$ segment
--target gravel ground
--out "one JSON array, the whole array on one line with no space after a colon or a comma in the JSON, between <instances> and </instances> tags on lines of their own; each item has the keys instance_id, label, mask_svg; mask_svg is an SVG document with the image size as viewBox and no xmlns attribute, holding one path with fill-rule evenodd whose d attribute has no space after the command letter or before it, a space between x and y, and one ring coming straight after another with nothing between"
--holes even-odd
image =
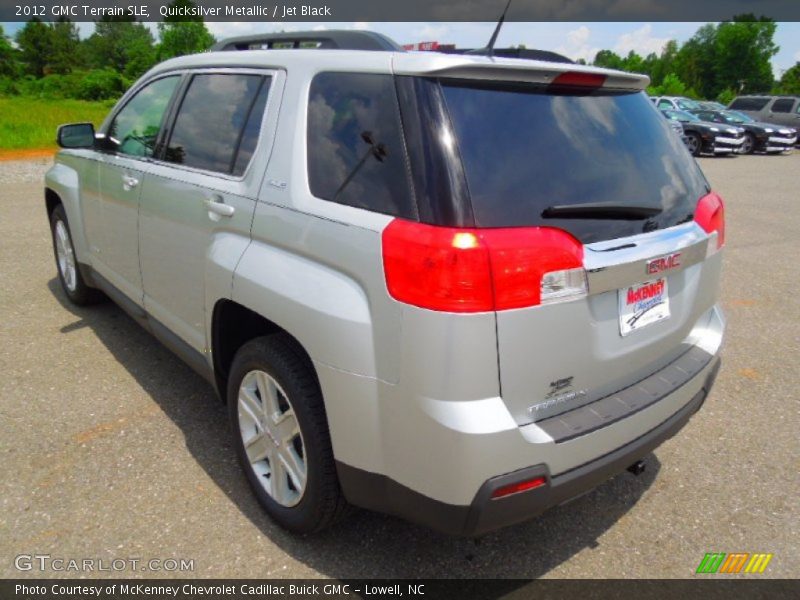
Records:
<instances>
[{"instance_id":1,"label":"gravel ground","mask_svg":"<svg viewBox=\"0 0 800 600\"><path fill-rule=\"evenodd\" d=\"M528 523L473 540L446 537L393 518L361 511L335 529L312 537L294 537L277 528L261 512L235 462L223 409L208 386L111 303L84 310L70 307L58 287L43 204L41 178L48 161L0 162L0 375L0 577L78 575L74 573L19 573L14 567L15 555L41 553L68 558L194 558L195 577L690 577L706 551L775 553L765 576L800 577L798 559L800 478L799 403L800 294L795 256L800 254L800 211L796 205L800 179L800 155L701 159L701 164L715 188L727 201L728 237L722 299L729 321L722 373L703 410L679 434L647 458L648 471L638 479L626 473L568 505L559 507ZM127 570L121 576L171 575Z\"/></svg>"}]
</instances>

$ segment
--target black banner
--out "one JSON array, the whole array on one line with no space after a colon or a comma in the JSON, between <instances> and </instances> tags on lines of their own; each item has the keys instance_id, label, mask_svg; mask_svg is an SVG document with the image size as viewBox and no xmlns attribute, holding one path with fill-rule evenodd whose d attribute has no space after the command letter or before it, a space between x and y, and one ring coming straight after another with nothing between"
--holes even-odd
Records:
<instances>
[{"instance_id":1,"label":"black banner","mask_svg":"<svg viewBox=\"0 0 800 600\"><path fill-rule=\"evenodd\" d=\"M27 21L34 17L47 22L64 16L72 21L95 21L104 16L132 16L141 21L160 21L166 18L202 18L207 21L300 22L304 21L343 22L405 21L414 22L445 21L496 21L505 8L506 0L484 0L469 2L462 0L277 0L195 0L177 7L172 0L0 0L0 22ZM749 14L767 17L777 21L800 21L800 2L794 0L649 0L512 0L505 20L522 22L549 21L651 21L685 22L730 20L734 15Z\"/></svg>"},{"instance_id":2,"label":"black banner","mask_svg":"<svg viewBox=\"0 0 800 600\"><path fill-rule=\"evenodd\" d=\"M698 578L685 580L368 580L208 580L166 579L144 580L119 579L99 580L86 579L0 580L0 599L5 600L181 600L212 599L216 600L311 599L337 600L402 598L431 600L512 599L535 598L539 600L562 598L587 600L602 599L645 598L652 600L663 598L701 597L705 600L749 598L766 599L800 597L800 580L736 579L706 579Z\"/></svg>"}]
</instances>

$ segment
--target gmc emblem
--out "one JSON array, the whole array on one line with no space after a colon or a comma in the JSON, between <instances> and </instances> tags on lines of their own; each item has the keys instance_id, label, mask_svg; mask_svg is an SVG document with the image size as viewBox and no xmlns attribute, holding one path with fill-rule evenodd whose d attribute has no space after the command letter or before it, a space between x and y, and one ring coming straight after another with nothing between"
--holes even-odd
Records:
<instances>
[{"instance_id":1,"label":"gmc emblem","mask_svg":"<svg viewBox=\"0 0 800 600\"><path fill-rule=\"evenodd\" d=\"M646 270L647 274L656 274L665 271L680 267L681 265L681 253L676 253L651 260L646 263Z\"/></svg>"}]
</instances>

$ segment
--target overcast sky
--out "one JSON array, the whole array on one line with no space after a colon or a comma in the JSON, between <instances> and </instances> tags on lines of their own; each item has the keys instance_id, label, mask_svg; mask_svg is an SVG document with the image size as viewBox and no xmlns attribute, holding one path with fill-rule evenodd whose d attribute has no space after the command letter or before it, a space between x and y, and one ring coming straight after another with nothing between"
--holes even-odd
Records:
<instances>
[{"instance_id":1,"label":"overcast sky","mask_svg":"<svg viewBox=\"0 0 800 600\"><path fill-rule=\"evenodd\" d=\"M599 49L610 49L623 55L632 50L643 55L659 51L670 38L683 42L693 35L703 23L631 23L609 22L571 23L566 22L524 23L506 22L497 41L497 47L524 44L528 47L556 51L574 59L582 58L591 60ZM346 28L369 29L383 33L400 43L431 41L456 44L460 47L481 47L487 42L495 25L494 23L451 23L445 22L423 23L284 23L278 24L250 22L207 22L209 29L218 38L276 30L295 31L324 28L331 29ZM800 60L800 23L778 23L775 39L781 50L773 60L773 68L776 77ZM24 24L18 23L3 23L6 34L12 34ZM83 37L93 32L93 23L78 23Z\"/></svg>"}]
</instances>

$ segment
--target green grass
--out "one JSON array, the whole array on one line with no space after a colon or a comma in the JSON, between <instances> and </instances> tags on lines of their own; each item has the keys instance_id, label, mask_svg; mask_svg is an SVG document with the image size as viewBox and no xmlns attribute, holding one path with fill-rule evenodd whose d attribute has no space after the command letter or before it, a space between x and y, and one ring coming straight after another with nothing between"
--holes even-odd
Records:
<instances>
[{"instance_id":1,"label":"green grass","mask_svg":"<svg viewBox=\"0 0 800 600\"><path fill-rule=\"evenodd\" d=\"M17 97L0 97L0 150L21 150L47 148L55 148L56 128L61 124L75 122L92 122L98 127L113 105L113 101L49 100L19 96Z\"/></svg>"}]
</instances>

